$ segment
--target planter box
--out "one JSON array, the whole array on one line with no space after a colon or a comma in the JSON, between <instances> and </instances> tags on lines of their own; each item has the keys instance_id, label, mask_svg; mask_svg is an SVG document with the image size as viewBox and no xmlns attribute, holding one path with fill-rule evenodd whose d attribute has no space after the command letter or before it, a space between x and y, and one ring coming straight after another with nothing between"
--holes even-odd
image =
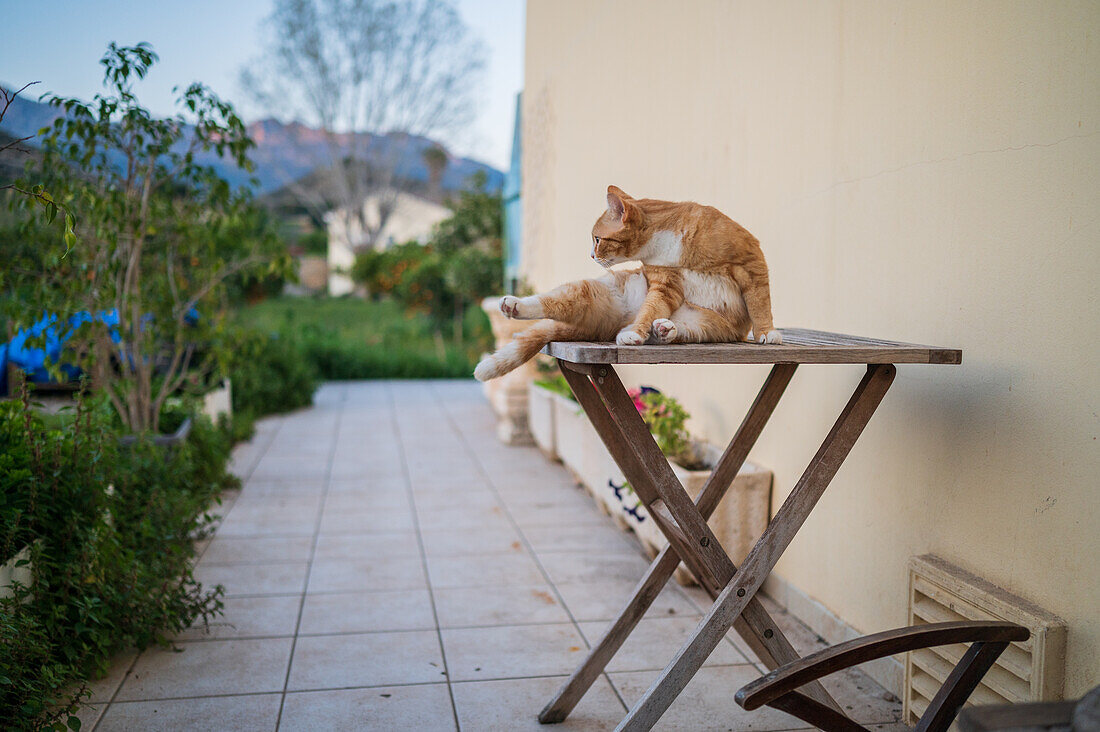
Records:
<instances>
[{"instance_id":1,"label":"planter box","mask_svg":"<svg viewBox=\"0 0 1100 732\"><path fill-rule=\"evenodd\" d=\"M211 419L212 423L217 424L220 417L224 415L228 418L232 418L231 381L227 378L222 381L221 385L204 395L202 407L202 413Z\"/></svg>"},{"instance_id":2,"label":"planter box","mask_svg":"<svg viewBox=\"0 0 1100 732\"><path fill-rule=\"evenodd\" d=\"M12 597L14 593L11 588L12 584L16 582L29 587L33 578L33 568L30 562L30 545L26 546L0 567L0 598L7 598ZM21 567L15 565L25 562Z\"/></svg>"},{"instance_id":3,"label":"planter box","mask_svg":"<svg viewBox=\"0 0 1100 732\"><path fill-rule=\"evenodd\" d=\"M769 523L772 473L746 461L708 523L718 539L735 564L740 565ZM621 503L618 509L653 556L667 545L667 540L649 517L644 506L640 505L636 495L628 494ZM689 471L673 463L674 472L692 498L696 499L710 475L710 470ZM682 584L693 584L694 580L684 565L680 565L675 578Z\"/></svg>"},{"instance_id":4,"label":"planter box","mask_svg":"<svg viewBox=\"0 0 1100 732\"><path fill-rule=\"evenodd\" d=\"M528 386L528 426L536 445L551 460L560 461L556 445L555 413L554 398L556 394L532 382Z\"/></svg>"},{"instance_id":5,"label":"planter box","mask_svg":"<svg viewBox=\"0 0 1100 732\"><path fill-rule=\"evenodd\" d=\"M583 485L591 491L591 486L585 479L585 464L586 442L599 439L580 407L577 403L558 394L552 394L554 421L554 440L557 453L565 467L570 470L577 482Z\"/></svg>"}]
</instances>

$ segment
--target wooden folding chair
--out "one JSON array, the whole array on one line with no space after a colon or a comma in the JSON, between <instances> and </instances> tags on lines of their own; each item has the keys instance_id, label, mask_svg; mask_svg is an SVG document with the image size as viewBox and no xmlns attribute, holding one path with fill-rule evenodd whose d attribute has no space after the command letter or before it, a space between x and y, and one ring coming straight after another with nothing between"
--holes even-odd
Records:
<instances>
[{"instance_id":1,"label":"wooden folding chair","mask_svg":"<svg viewBox=\"0 0 1100 732\"><path fill-rule=\"evenodd\" d=\"M619 730L648 730L658 721L732 626L770 670L802 660L755 596L759 588L812 510L873 414L894 378L896 363L960 364L961 351L798 329L783 331L784 345L762 345L745 343L638 346L590 343L552 343L543 351L556 358L580 405L669 544L652 563L624 608L578 669L538 716L543 724L563 721L616 653L682 560L715 602L695 632L619 725ZM739 569L726 554L706 522L724 496L800 364L867 364L867 371L808 467ZM695 503L683 488L646 427L612 365L632 364L773 364L773 369ZM844 721L848 726L835 729L856 729L815 677L767 702L805 720ZM764 697L751 693L745 698L754 701Z\"/></svg>"}]
</instances>

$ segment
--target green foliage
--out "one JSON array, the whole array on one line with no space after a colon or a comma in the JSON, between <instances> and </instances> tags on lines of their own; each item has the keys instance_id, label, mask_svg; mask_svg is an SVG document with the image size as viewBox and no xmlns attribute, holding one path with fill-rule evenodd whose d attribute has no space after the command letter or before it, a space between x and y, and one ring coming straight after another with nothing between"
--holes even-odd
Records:
<instances>
[{"instance_id":1,"label":"green foliage","mask_svg":"<svg viewBox=\"0 0 1100 732\"><path fill-rule=\"evenodd\" d=\"M457 344L439 334L434 323L423 313L407 311L396 301L371 302L352 298L283 298L263 302L241 311L238 319L242 326L265 333L277 334L280 340L297 348L311 366L316 377L327 379L468 377L480 355L492 344L487 318L478 308L470 307L464 315L467 339Z\"/></svg>"},{"instance_id":2,"label":"green foliage","mask_svg":"<svg viewBox=\"0 0 1100 732\"><path fill-rule=\"evenodd\" d=\"M0 403L0 496L0 560L6 560L28 545L34 574L30 586L15 585L13 597L0 599L0 714L10 729L64 729L63 721L78 705L83 694L82 681L105 670L112 656L122 649L162 643L200 618L207 620L221 609L221 588L204 589L192 574L193 542L209 528L208 508L222 490L238 484L225 470L230 446L223 432L199 416L186 443L168 450L143 441L129 448L120 447L110 407L101 399L80 402L77 412L45 419L25 400Z\"/></svg>"},{"instance_id":3,"label":"green foliage","mask_svg":"<svg viewBox=\"0 0 1100 732\"><path fill-rule=\"evenodd\" d=\"M565 397L575 402L576 398L564 376L559 373L547 375L534 381L535 384L547 390Z\"/></svg>"},{"instance_id":4,"label":"green foliage","mask_svg":"<svg viewBox=\"0 0 1100 732\"><path fill-rule=\"evenodd\" d=\"M642 392L634 397L635 403L654 438L664 454L671 459L682 464L687 462L684 467L692 468L693 441L685 426L690 415L675 398L666 396L655 390Z\"/></svg>"},{"instance_id":5,"label":"green foliage","mask_svg":"<svg viewBox=\"0 0 1100 732\"><path fill-rule=\"evenodd\" d=\"M18 329L39 318L44 310L66 317L74 312L116 311L121 321L113 330L95 322L84 325L71 341L71 359L91 373L95 384L106 394L124 424L133 432L156 431L163 405L193 373L214 370L222 354L208 345L217 340L228 295L226 279L237 278L241 286L265 275L288 272L290 258L277 256L278 243L245 190L235 190L210 167L199 163L199 152L211 153L249 169L247 154L253 143L232 107L199 83L179 91L180 115L158 120L137 100L132 83L145 76L157 58L147 43L125 48L111 44L102 60L105 90L90 102L54 96L48 101L62 112L42 141L42 165L33 173L60 208L77 213L79 244L33 233L38 220L25 215L22 233L41 244L38 248L17 247L7 255L0 283L10 322ZM34 201L21 196L14 203L25 211ZM202 315L195 323L189 316L194 308Z\"/></svg>"},{"instance_id":6,"label":"green foliage","mask_svg":"<svg viewBox=\"0 0 1100 732\"><path fill-rule=\"evenodd\" d=\"M299 236L296 243L303 249L305 253L313 255L326 255L328 246L328 233L323 229L317 228L309 231Z\"/></svg>"},{"instance_id":7,"label":"green foliage","mask_svg":"<svg viewBox=\"0 0 1100 732\"><path fill-rule=\"evenodd\" d=\"M447 319L453 320L452 331L456 341L464 338L464 315L471 305L501 290L503 278L502 235L502 205L500 195L485 192L483 176L473 190L462 193L457 201L450 203L453 215L438 224L427 244L409 242L383 250L367 250L358 255L351 271L352 279L365 286L372 297L391 296L407 308L427 314L440 328Z\"/></svg>"},{"instance_id":8,"label":"green foliage","mask_svg":"<svg viewBox=\"0 0 1100 732\"><path fill-rule=\"evenodd\" d=\"M290 332L269 334L255 331L241 336L238 341L238 349L229 368L231 375L234 418L250 419L273 413L280 413L310 405L316 386L315 369L296 338Z\"/></svg>"}]
</instances>

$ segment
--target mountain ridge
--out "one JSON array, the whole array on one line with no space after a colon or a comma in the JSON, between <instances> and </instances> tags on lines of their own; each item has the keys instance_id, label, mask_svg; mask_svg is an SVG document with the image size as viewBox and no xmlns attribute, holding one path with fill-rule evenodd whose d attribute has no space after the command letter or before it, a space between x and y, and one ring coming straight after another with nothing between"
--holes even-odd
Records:
<instances>
[{"instance_id":1,"label":"mountain ridge","mask_svg":"<svg viewBox=\"0 0 1100 732\"><path fill-rule=\"evenodd\" d=\"M210 165L232 185L247 185L253 176L259 182L253 189L257 197L273 193L331 163L326 132L298 122L283 122L270 117L248 123L246 128L257 145L248 153L255 169L251 174L209 152L197 158L203 164ZM426 184L429 179L429 170L423 158L423 151L439 144L426 137L397 133L378 134L367 132L337 133L334 137L343 154L354 146L366 153L367 160L384 160L395 163L397 178ZM50 125L63 114L60 109L20 96L13 101L0 125L0 130L15 138L37 137L39 130ZM453 193L468 188L470 177L481 170L485 173L489 191L500 191L505 174L488 164L449 153L439 188L445 193ZM25 144L34 145L36 140L32 139Z\"/></svg>"}]
</instances>

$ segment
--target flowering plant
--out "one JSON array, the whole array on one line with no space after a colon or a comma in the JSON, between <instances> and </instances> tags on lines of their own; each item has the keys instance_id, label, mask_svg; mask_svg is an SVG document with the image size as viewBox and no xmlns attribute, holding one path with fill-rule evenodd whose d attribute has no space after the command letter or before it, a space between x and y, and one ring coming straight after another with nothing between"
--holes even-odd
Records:
<instances>
[{"instance_id":1,"label":"flowering plant","mask_svg":"<svg viewBox=\"0 0 1100 732\"><path fill-rule=\"evenodd\" d=\"M663 453L671 459L691 469L697 461L695 442L687 430L685 425L690 415L676 399L664 395L656 389L644 386L637 389L630 389L628 393Z\"/></svg>"}]
</instances>

